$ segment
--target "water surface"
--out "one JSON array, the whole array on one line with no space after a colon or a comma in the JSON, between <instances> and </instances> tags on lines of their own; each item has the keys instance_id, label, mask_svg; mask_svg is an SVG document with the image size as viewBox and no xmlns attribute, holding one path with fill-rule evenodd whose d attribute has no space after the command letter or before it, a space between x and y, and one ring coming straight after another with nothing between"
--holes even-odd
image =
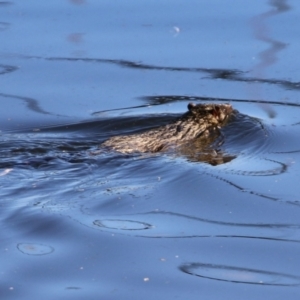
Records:
<instances>
[{"instance_id":1,"label":"water surface","mask_svg":"<svg viewBox=\"0 0 300 300\"><path fill-rule=\"evenodd\" d=\"M299 268L300 228L299 169L300 84L296 63L299 51L297 30L299 5L297 1L213 1L137 2L79 0L43 2L32 1L0 1L0 33L2 44L0 55L0 98L2 105L0 112L0 196L2 237L0 295L7 300L41 296L45 299L148 299L159 298L219 299L223 297L250 299L298 299L300 280ZM107 150L99 151L99 145L111 136L139 132L167 123L184 113L189 102L200 103L230 103L241 113L222 130L224 139L218 148L234 158L229 162L215 166L196 160L191 156L163 154L125 155Z\"/></svg>"}]
</instances>

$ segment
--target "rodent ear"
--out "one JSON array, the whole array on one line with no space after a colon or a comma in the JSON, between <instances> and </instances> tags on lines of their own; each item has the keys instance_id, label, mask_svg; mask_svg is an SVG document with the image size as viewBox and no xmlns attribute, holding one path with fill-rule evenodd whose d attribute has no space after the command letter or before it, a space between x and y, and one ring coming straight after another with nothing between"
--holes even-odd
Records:
<instances>
[{"instance_id":1,"label":"rodent ear","mask_svg":"<svg viewBox=\"0 0 300 300\"><path fill-rule=\"evenodd\" d=\"M194 103L190 102L187 107L190 112L193 108L197 107L196 106Z\"/></svg>"},{"instance_id":2,"label":"rodent ear","mask_svg":"<svg viewBox=\"0 0 300 300\"><path fill-rule=\"evenodd\" d=\"M214 116L215 117L219 117L221 112L221 110L219 106L214 106L214 108L212 112L212 113Z\"/></svg>"}]
</instances>

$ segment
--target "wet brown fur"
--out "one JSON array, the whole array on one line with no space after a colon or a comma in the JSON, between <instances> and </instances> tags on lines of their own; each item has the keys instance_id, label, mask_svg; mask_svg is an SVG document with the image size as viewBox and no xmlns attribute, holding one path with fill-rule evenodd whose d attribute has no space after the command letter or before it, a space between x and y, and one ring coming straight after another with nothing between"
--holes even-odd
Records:
<instances>
[{"instance_id":1,"label":"wet brown fur","mask_svg":"<svg viewBox=\"0 0 300 300\"><path fill-rule=\"evenodd\" d=\"M144 153L148 152L153 153L178 148L187 147L189 143L194 144L203 141L203 144L207 144L207 141L211 142L218 134L220 128L226 124L233 112L233 107L229 104L200 104L196 105L191 102L188 106L188 111L175 121L167 125L152 129L145 132L136 134L112 137L101 144L101 147L107 147L115 150L121 153L132 153L139 152Z\"/></svg>"}]
</instances>

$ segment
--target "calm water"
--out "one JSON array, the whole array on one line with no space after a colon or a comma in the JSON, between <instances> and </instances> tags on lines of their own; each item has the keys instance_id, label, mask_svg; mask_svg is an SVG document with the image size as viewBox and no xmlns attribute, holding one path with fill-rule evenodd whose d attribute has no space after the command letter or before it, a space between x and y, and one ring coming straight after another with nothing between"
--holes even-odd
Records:
<instances>
[{"instance_id":1,"label":"calm water","mask_svg":"<svg viewBox=\"0 0 300 300\"><path fill-rule=\"evenodd\" d=\"M85 0L27 1L0 1L0 97L2 108L0 112L0 173L1 241L0 294L3 299L18 299L38 297L45 299L183 299L242 299L299 299L300 293L300 200L299 196L300 172L300 103L299 99L300 83L297 64L299 51L299 3L295 1L222 1L107 1ZM114 135L134 133L167 123L184 112L189 102L230 102L240 113L223 131L224 140L219 150L235 158L226 164L211 166L190 156L158 155L124 155L108 151L98 151L101 142Z\"/></svg>"}]
</instances>

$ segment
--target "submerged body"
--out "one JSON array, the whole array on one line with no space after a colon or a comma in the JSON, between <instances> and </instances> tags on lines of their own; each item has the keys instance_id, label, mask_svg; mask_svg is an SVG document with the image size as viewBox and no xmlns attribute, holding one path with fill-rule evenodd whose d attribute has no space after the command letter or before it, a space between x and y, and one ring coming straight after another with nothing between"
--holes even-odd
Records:
<instances>
[{"instance_id":1,"label":"submerged body","mask_svg":"<svg viewBox=\"0 0 300 300\"><path fill-rule=\"evenodd\" d=\"M219 136L220 128L225 125L234 111L230 104L200 104L196 105L191 103L188 106L188 111L175 121L167 125L152 129L142 133L122 136L116 136L109 139L102 143L101 147L107 147L122 153L133 153L137 152L144 153L148 152L153 153L170 150L172 149L176 151L185 152L198 151L214 141L217 136Z\"/></svg>"}]
</instances>

